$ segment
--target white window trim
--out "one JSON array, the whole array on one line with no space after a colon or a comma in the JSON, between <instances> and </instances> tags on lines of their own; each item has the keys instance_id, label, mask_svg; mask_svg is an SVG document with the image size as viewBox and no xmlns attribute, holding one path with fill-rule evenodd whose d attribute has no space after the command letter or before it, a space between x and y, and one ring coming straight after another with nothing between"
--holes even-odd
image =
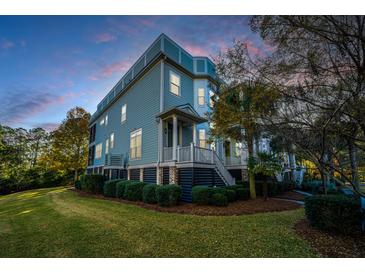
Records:
<instances>
[{"instance_id":1,"label":"white window trim","mask_svg":"<svg viewBox=\"0 0 365 274\"><path fill-rule=\"evenodd\" d=\"M202 148L206 148L207 144L206 131L205 129L199 129L198 132L199 136L198 134L199 142L199 147L203 147L201 145L201 141L204 140L205 146ZM199 133L204 132L204 139L201 138L201 134Z\"/></svg>"},{"instance_id":2,"label":"white window trim","mask_svg":"<svg viewBox=\"0 0 365 274\"><path fill-rule=\"evenodd\" d=\"M115 136L114 132L110 134L110 149L113 149L114 147Z\"/></svg>"},{"instance_id":3,"label":"white window trim","mask_svg":"<svg viewBox=\"0 0 365 274\"><path fill-rule=\"evenodd\" d=\"M126 122L127 118L127 105L126 103L122 105L121 112L121 124L124 124ZM124 117L125 117L123 121L123 109L125 106L125 112Z\"/></svg>"},{"instance_id":4,"label":"white window trim","mask_svg":"<svg viewBox=\"0 0 365 274\"><path fill-rule=\"evenodd\" d=\"M130 132L130 151L129 156L130 154L130 160L138 160L142 158L142 139L143 141L142 136L142 128L140 128L135 130L134 130ZM132 134L137 133L139 130L140 132L141 139L140 146L140 155L141 156L137 157L132 158L131 156L132 154L131 151L132 150L131 143L132 138L131 140L131 138Z\"/></svg>"},{"instance_id":5,"label":"white window trim","mask_svg":"<svg viewBox=\"0 0 365 274\"><path fill-rule=\"evenodd\" d=\"M95 148L95 155L94 159L100 159L102 155L102 149L103 151L102 147L103 149L103 143L100 143L96 145ZM100 153L98 153L98 148L100 148Z\"/></svg>"},{"instance_id":6,"label":"white window trim","mask_svg":"<svg viewBox=\"0 0 365 274\"><path fill-rule=\"evenodd\" d=\"M169 92L174 95L177 96L181 97L181 76L178 74L171 70L169 72ZM176 85L171 82L171 77L172 75L178 78L179 80L179 86ZM171 89L171 85L177 86L178 88L178 94L174 93Z\"/></svg>"},{"instance_id":7,"label":"white window trim","mask_svg":"<svg viewBox=\"0 0 365 274\"><path fill-rule=\"evenodd\" d=\"M106 115L105 118L105 126L109 125L108 124L108 115Z\"/></svg>"},{"instance_id":8,"label":"white window trim","mask_svg":"<svg viewBox=\"0 0 365 274\"><path fill-rule=\"evenodd\" d=\"M205 88L198 88L197 92L198 94L198 106L203 107L201 106L205 106L206 102L206 97L205 99L206 95L205 92ZM203 96L200 95L199 92L200 91L203 90ZM203 102L201 105L200 102L200 98L203 98Z\"/></svg>"},{"instance_id":9,"label":"white window trim","mask_svg":"<svg viewBox=\"0 0 365 274\"><path fill-rule=\"evenodd\" d=\"M105 144L105 155L109 154L109 139L106 139Z\"/></svg>"}]
</instances>

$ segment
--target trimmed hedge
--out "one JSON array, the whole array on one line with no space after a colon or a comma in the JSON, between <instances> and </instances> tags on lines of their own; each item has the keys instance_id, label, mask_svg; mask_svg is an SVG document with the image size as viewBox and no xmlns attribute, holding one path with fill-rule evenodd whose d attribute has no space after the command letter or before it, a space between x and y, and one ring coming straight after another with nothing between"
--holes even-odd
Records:
<instances>
[{"instance_id":1,"label":"trimmed hedge","mask_svg":"<svg viewBox=\"0 0 365 274\"><path fill-rule=\"evenodd\" d=\"M116 197L116 185L119 181L120 183L120 179L112 179L114 180L109 180L104 183L103 192L104 196L109 197Z\"/></svg>"},{"instance_id":2,"label":"trimmed hedge","mask_svg":"<svg viewBox=\"0 0 365 274\"><path fill-rule=\"evenodd\" d=\"M75 189L80 190L81 190L81 181L79 180L77 180L74 184Z\"/></svg>"},{"instance_id":3,"label":"trimmed hedge","mask_svg":"<svg viewBox=\"0 0 365 274\"><path fill-rule=\"evenodd\" d=\"M103 175L97 174L88 174L84 176L83 175L81 182L81 188L82 190L90 193L99 194L103 194L104 179Z\"/></svg>"},{"instance_id":4,"label":"trimmed hedge","mask_svg":"<svg viewBox=\"0 0 365 274\"><path fill-rule=\"evenodd\" d=\"M127 185L131 183L131 181L125 180L124 181L120 181L116 183L116 197L119 198L125 198L124 193L125 195L125 189Z\"/></svg>"},{"instance_id":5,"label":"trimmed hedge","mask_svg":"<svg viewBox=\"0 0 365 274\"><path fill-rule=\"evenodd\" d=\"M160 206L173 206L178 204L180 199L181 193L181 189L179 186L172 184L169 185L157 186L156 191L157 201Z\"/></svg>"},{"instance_id":6,"label":"trimmed hedge","mask_svg":"<svg viewBox=\"0 0 365 274\"><path fill-rule=\"evenodd\" d=\"M225 195L221 192L216 192L212 194L211 200L212 204L216 206L227 206L228 204L228 199L226 195Z\"/></svg>"},{"instance_id":7,"label":"trimmed hedge","mask_svg":"<svg viewBox=\"0 0 365 274\"><path fill-rule=\"evenodd\" d=\"M305 198L305 213L311 225L320 229L339 232L344 234L348 234L359 230L361 225L361 208L359 198L352 198L342 195L316 195Z\"/></svg>"},{"instance_id":8,"label":"trimmed hedge","mask_svg":"<svg viewBox=\"0 0 365 274\"><path fill-rule=\"evenodd\" d=\"M237 200L249 200L250 198L250 192L249 188L239 187L237 187L236 190L236 194Z\"/></svg>"},{"instance_id":9,"label":"trimmed hedge","mask_svg":"<svg viewBox=\"0 0 365 274\"><path fill-rule=\"evenodd\" d=\"M126 183L125 190L123 196L126 199L132 201L142 201L143 188L145 185L145 183L136 181L132 181L127 184Z\"/></svg>"},{"instance_id":10,"label":"trimmed hedge","mask_svg":"<svg viewBox=\"0 0 365 274\"><path fill-rule=\"evenodd\" d=\"M194 186L192 189L192 202L201 205L206 205L210 204L211 200L211 197L213 192L211 187L205 186Z\"/></svg>"},{"instance_id":11,"label":"trimmed hedge","mask_svg":"<svg viewBox=\"0 0 365 274\"><path fill-rule=\"evenodd\" d=\"M237 196L236 191L235 189L226 189L226 195L228 202L233 202L237 200Z\"/></svg>"},{"instance_id":12,"label":"trimmed hedge","mask_svg":"<svg viewBox=\"0 0 365 274\"><path fill-rule=\"evenodd\" d=\"M143 202L150 204L156 204L157 202L156 188L159 186L155 184L148 184L143 187L143 189L142 198Z\"/></svg>"}]
</instances>

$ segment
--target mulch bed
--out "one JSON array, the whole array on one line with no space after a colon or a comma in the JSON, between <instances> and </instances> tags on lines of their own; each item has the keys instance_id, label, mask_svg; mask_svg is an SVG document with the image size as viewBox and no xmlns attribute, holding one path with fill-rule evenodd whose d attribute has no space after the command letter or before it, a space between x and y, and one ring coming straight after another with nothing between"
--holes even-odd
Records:
<instances>
[{"instance_id":1,"label":"mulch bed","mask_svg":"<svg viewBox=\"0 0 365 274\"><path fill-rule=\"evenodd\" d=\"M293 200L300 201L304 201L304 200L306 196L302 194L301 194L293 191L290 191L283 193L274 197L279 198Z\"/></svg>"},{"instance_id":2,"label":"mulch bed","mask_svg":"<svg viewBox=\"0 0 365 274\"><path fill-rule=\"evenodd\" d=\"M163 212L185 214L207 216L223 216L242 215L269 212L292 210L300 208L302 206L294 202L281 200L271 199L269 198L266 202L261 198L257 198L256 200L238 201L231 203L226 207L222 207L199 205L188 203L182 203L176 206L170 207L163 207L153 204L146 204L140 201L135 202L114 198L105 197L102 195L91 194L76 190L75 191L81 196L86 197L90 197L102 199L115 201L123 203L136 205L148 209Z\"/></svg>"},{"instance_id":3,"label":"mulch bed","mask_svg":"<svg viewBox=\"0 0 365 274\"><path fill-rule=\"evenodd\" d=\"M354 258L365 257L365 233L361 233L352 235L342 235L335 233L325 232L312 227L310 225L307 220L304 219L296 224L294 228L297 234L310 243L310 245L320 253L323 257L334 258L341 258L345 257Z\"/></svg>"}]
</instances>

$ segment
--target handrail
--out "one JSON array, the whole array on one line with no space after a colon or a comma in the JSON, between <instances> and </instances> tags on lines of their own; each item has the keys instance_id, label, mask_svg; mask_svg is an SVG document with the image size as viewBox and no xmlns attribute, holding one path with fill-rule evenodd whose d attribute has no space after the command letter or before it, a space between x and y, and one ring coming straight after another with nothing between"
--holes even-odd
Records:
<instances>
[{"instance_id":1,"label":"handrail","mask_svg":"<svg viewBox=\"0 0 365 274\"><path fill-rule=\"evenodd\" d=\"M218 169L219 174L221 175L228 185L233 185L235 184L235 180L229 172L225 167L224 165L214 150L213 152L214 157L214 161L217 171Z\"/></svg>"}]
</instances>

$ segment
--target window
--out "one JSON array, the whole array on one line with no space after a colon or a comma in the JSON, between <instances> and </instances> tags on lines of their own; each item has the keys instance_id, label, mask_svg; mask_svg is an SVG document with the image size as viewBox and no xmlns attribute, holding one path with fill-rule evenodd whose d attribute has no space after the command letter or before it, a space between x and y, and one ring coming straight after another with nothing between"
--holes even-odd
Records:
<instances>
[{"instance_id":1,"label":"window","mask_svg":"<svg viewBox=\"0 0 365 274\"><path fill-rule=\"evenodd\" d=\"M171 71L170 72L170 92L176 95L180 96L180 76Z\"/></svg>"},{"instance_id":2,"label":"window","mask_svg":"<svg viewBox=\"0 0 365 274\"><path fill-rule=\"evenodd\" d=\"M109 139L106 139L105 144L105 154L108 154L109 152Z\"/></svg>"},{"instance_id":3,"label":"window","mask_svg":"<svg viewBox=\"0 0 365 274\"><path fill-rule=\"evenodd\" d=\"M206 148L206 138L205 129L200 129L199 132L199 146L203 148Z\"/></svg>"},{"instance_id":4,"label":"window","mask_svg":"<svg viewBox=\"0 0 365 274\"><path fill-rule=\"evenodd\" d=\"M214 92L210 90L209 93L209 104L212 109L214 106L214 102L212 98L214 97Z\"/></svg>"},{"instance_id":5,"label":"window","mask_svg":"<svg viewBox=\"0 0 365 274\"><path fill-rule=\"evenodd\" d=\"M108 115L106 115L105 118L105 126L109 125L108 124Z\"/></svg>"},{"instance_id":6,"label":"window","mask_svg":"<svg viewBox=\"0 0 365 274\"><path fill-rule=\"evenodd\" d=\"M124 104L121 109L121 123L125 122L126 120L126 116L127 116L126 112L127 106L128 105Z\"/></svg>"},{"instance_id":7,"label":"window","mask_svg":"<svg viewBox=\"0 0 365 274\"><path fill-rule=\"evenodd\" d=\"M114 133L111 133L110 138L110 148L112 149L114 146Z\"/></svg>"},{"instance_id":8,"label":"window","mask_svg":"<svg viewBox=\"0 0 365 274\"><path fill-rule=\"evenodd\" d=\"M132 131L130 137L130 159L134 159L141 158L141 152L142 134L142 129L137 129L139 130Z\"/></svg>"},{"instance_id":9,"label":"window","mask_svg":"<svg viewBox=\"0 0 365 274\"><path fill-rule=\"evenodd\" d=\"M201 107L202 106L205 104L205 92L204 88L199 88L198 91L198 103Z\"/></svg>"},{"instance_id":10,"label":"window","mask_svg":"<svg viewBox=\"0 0 365 274\"><path fill-rule=\"evenodd\" d=\"M100 126L104 125L104 121L105 123L104 118L105 117L103 117L100 122Z\"/></svg>"},{"instance_id":11,"label":"window","mask_svg":"<svg viewBox=\"0 0 365 274\"><path fill-rule=\"evenodd\" d=\"M100 159L102 154L102 143L100 143L96 145L95 150L95 159Z\"/></svg>"}]
</instances>

